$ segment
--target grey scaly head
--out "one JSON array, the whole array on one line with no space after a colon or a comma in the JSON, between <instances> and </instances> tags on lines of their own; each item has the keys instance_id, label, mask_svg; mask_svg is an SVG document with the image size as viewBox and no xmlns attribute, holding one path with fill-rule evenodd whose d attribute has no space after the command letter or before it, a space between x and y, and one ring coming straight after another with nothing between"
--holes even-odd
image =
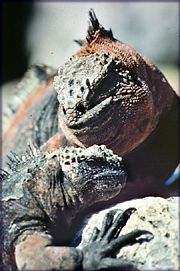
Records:
<instances>
[{"instance_id":1,"label":"grey scaly head","mask_svg":"<svg viewBox=\"0 0 180 271\"><path fill-rule=\"evenodd\" d=\"M125 169L122 162L122 159L104 146L97 146L95 145L86 149L70 147L61 148L52 153L43 153L37 148L32 145L31 146L28 152L20 158L14 154L10 164L11 171L9 174L5 174L3 185L3 198L7 201L24 197L24 188L30 190L32 194L39 198L43 205L48 211L49 215L54 212L53 208L56 205L65 210L66 207L81 209L100 201L105 201L116 196L124 185L127 177Z\"/></svg>"},{"instance_id":2,"label":"grey scaly head","mask_svg":"<svg viewBox=\"0 0 180 271\"><path fill-rule=\"evenodd\" d=\"M60 154L60 162L62 169L64 177L64 181L67 187L73 185L73 189L78 192L78 195L81 199L83 207L89 206L101 201L105 201L110 199L114 197L121 191L122 187L124 187L126 179L126 172L122 162L122 159L104 146L93 145L93 146L86 149L70 147L66 147Z\"/></svg>"},{"instance_id":3,"label":"grey scaly head","mask_svg":"<svg viewBox=\"0 0 180 271\"><path fill-rule=\"evenodd\" d=\"M84 42L81 42L82 46L81 50L71 57L59 70L54 82L54 86L57 91L60 105L59 112L59 121L61 129L63 130L70 142L74 143L80 146L89 146L95 144L104 144L120 155L124 155L135 148L146 139L156 126L163 108L167 107L172 98L169 92L170 87L166 80L154 66L142 57L134 50L127 45L116 40L113 36L111 30L105 30L100 24L92 10L89 11L90 23L87 36ZM166 85L166 89L162 90Z\"/></svg>"},{"instance_id":4,"label":"grey scaly head","mask_svg":"<svg viewBox=\"0 0 180 271\"><path fill-rule=\"evenodd\" d=\"M57 180L60 183L65 205L70 207L72 203L74 206L78 206L83 209L88 206L93 205L97 202L109 200L117 195L125 184L127 175L121 158L108 149L104 146L93 145L93 146L86 149L80 148L68 147L62 148L52 153L47 155L48 160L52 160L59 161L60 170L56 169L60 172L61 179ZM58 176L58 174L54 172L54 175Z\"/></svg>"}]
</instances>

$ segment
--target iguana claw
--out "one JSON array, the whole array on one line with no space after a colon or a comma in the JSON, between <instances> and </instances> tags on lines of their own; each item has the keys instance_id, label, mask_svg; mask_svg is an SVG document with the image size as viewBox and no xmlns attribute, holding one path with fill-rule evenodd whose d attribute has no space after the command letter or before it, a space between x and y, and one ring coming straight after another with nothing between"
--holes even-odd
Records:
<instances>
[{"instance_id":1,"label":"iguana claw","mask_svg":"<svg viewBox=\"0 0 180 271\"><path fill-rule=\"evenodd\" d=\"M93 233L89 241L89 244L84 248L83 253L83 270L100 270L110 268L119 268L123 268L123 270L127 268L128 270L133 268L132 264L122 259L117 259L116 254L118 250L127 245L131 245L135 243L139 242L138 237L145 235L144 240L148 241L152 239L152 235L150 232L142 230L136 230L124 235L120 236L119 235L122 229L126 224L132 213L137 210L134 208L130 208L120 213L116 217L117 210L113 210L106 214L103 221L101 231L96 227L94 228Z\"/></svg>"}]
</instances>

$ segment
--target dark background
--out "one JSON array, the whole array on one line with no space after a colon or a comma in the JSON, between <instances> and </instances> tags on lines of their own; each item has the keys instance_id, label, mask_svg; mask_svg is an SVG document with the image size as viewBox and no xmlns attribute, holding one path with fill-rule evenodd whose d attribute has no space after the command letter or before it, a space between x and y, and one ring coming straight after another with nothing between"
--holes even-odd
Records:
<instances>
[{"instance_id":1,"label":"dark background","mask_svg":"<svg viewBox=\"0 0 180 271\"><path fill-rule=\"evenodd\" d=\"M2 64L2 79L3 83L7 81L17 79L15 78L20 78L27 68L29 62L30 54L25 46L25 42L24 41L26 36L27 26L33 14L34 8L32 1L28 3L16 2L3 2L2 5Z\"/></svg>"}]
</instances>

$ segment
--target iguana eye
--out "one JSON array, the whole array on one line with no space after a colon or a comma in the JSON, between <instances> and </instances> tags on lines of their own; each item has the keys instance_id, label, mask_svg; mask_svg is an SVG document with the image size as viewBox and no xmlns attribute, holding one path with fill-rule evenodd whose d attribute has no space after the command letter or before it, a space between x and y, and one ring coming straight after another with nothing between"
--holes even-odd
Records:
<instances>
[{"instance_id":1,"label":"iguana eye","mask_svg":"<svg viewBox=\"0 0 180 271\"><path fill-rule=\"evenodd\" d=\"M96 86L94 87L93 92L90 92L88 96L89 103L89 107L90 109L100 103L104 100L109 97L119 98L120 96L120 100L129 99L133 94L134 96L135 89L141 85L141 81L134 75L133 75L131 71L125 67L121 66L114 61L109 65L107 72L102 79L98 82Z\"/></svg>"},{"instance_id":2,"label":"iguana eye","mask_svg":"<svg viewBox=\"0 0 180 271\"><path fill-rule=\"evenodd\" d=\"M119 77L117 73L113 71L109 71L105 78L102 79L93 90L93 92L90 92L88 96L88 97L90 104L90 108L91 108L99 103L109 96L116 92L116 86L119 81Z\"/></svg>"}]
</instances>

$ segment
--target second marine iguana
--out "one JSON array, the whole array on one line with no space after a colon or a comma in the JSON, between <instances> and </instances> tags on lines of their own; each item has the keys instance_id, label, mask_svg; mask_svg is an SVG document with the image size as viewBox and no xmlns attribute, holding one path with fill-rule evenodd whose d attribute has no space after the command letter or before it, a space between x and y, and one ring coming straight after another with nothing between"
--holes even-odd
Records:
<instances>
[{"instance_id":1,"label":"second marine iguana","mask_svg":"<svg viewBox=\"0 0 180 271\"><path fill-rule=\"evenodd\" d=\"M131 214L136 210L133 208L128 209L123 213L121 213L113 220L115 213L109 212L105 219L100 232L96 227L88 245L81 250L70 245L71 236L70 230L76 217L80 215L91 206L95 206L100 201L106 202L120 192L126 181L126 173L121 158L114 154L104 146L94 146L84 149L71 147L61 148L50 154L42 152L32 145L27 153L21 158L16 155L12 156L11 171L8 173L4 172L3 179L3 195L2 199L3 219L3 235L4 239L3 256L3 265L0 270L77 270L97 270L116 267L123 268L130 266L130 264L114 257L115 253L123 246L137 242L139 236L149 233L146 231L137 230L123 236L119 235L120 230L124 227Z\"/></svg>"},{"instance_id":2,"label":"second marine iguana","mask_svg":"<svg viewBox=\"0 0 180 271\"><path fill-rule=\"evenodd\" d=\"M75 146L86 147L96 144L104 144L118 155L123 156L129 172L127 185L121 196L120 201L126 200L136 197L142 197L150 195L168 196L173 193L164 183L169 177L177 166L179 159L178 147L179 143L179 98L157 67L130 47L114 38L111 30L103 29L92 10L89 11L90 23L85 41L81 42L82 48L59 69L58 74L54 70L51 75L44 71L44 78L49 82L35 91L35 96L39 93L38 99L32 96L26 100L15 116L5 133L4 142L5 150L14 148L18 153L23 149L28 137L34 141L40 146L49 139L45 146L49 152L61 146L71 145ZM58 101L53 88L52 78L55 74L54 87L58 94ZM36 67L36 72L42 68Z\"/></svg>"}]
</instances>

